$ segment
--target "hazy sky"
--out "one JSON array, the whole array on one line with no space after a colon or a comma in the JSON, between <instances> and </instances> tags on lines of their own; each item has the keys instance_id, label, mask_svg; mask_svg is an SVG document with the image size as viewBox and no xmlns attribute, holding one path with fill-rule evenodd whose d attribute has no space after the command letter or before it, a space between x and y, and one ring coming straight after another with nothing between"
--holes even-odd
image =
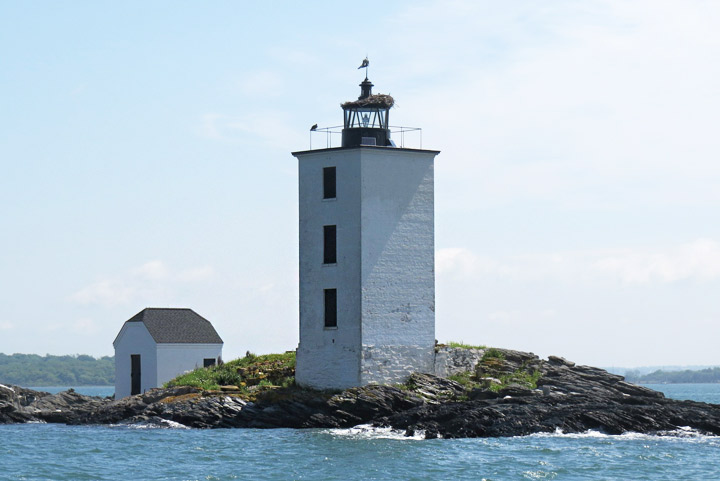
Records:
<instances>
[{"instance_id":1,"label":"hazy sky","mask_svg":"<svg viewBox=\"0 0 720 481\"><path fill-rule=\"evenodd\" d=\"M298 335L297 164L290 152L309 148L309 125L332 126L342 124L341 102L357 97L363 74L357 67L367 54L375 91L396 97L390 124L422 127L422 147L442 151L436 160L437 338L561 355L581 363L609 366L720 364L720 1L465 1L352 2L22 1L0 0L0 352L113 354L112 342L123 322L145 307L190 307L213 322L225 342L224 357L295 349ZM419 136L407 137L408 146L419 146ZM316 133L314 148L326 141Z\"/></svg>"}]
</instances>

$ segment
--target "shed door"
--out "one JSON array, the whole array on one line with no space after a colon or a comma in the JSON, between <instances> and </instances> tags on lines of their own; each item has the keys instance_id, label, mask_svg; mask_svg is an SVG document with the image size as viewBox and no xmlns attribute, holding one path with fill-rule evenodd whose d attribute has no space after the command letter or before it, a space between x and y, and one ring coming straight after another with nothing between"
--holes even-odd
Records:
<instances>
[{"instance_id":1,"label":"shed door","mask_svg":"<svg viewBox=\"0 0 720 481\"><path fill-rule=\"evenodd\" d=\"M140 394L141 392L141 356L138 354L132 354L131 357L131 395Z\"/></svg>"}]
</instances>

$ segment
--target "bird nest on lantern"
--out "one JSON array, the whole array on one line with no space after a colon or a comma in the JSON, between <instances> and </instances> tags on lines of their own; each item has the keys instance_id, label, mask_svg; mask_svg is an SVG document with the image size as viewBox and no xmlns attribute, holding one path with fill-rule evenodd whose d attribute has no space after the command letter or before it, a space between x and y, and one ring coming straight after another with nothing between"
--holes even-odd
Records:
<instances>
[{"instance_id":1,"label":"bird nest on lantern","mask_svg":"<svg viewBox=\"0 0 720 481\"><path fill-rule=\"evenodd\" d=\"M390 109L394 104L394 100L392 96L384 94L375 94L364 98L353 101L345 102L341 104L342 109L363 108L377 108Z\"/></svg>"}]
</instances>

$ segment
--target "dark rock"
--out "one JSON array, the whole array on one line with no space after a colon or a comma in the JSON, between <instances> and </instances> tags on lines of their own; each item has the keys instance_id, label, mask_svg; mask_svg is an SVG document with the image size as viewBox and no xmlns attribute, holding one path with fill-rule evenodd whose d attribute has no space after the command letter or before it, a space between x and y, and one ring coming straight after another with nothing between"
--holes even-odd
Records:
<instances>
[{"instance_id":1,"label":"dark rock","mask_svg":"<svg viewBox=\"0 0 720 481\"><path fill-rule=\"evenodd\" d=\"M376 425L389 426L402 430L412 426L413 430L429 429L443 437L486 437L523 435L539 432L552 432L558 429L568 432L583 432L593 428L609 434L632 432L663 434L687 425L704 433L715 434L720 431L720 406L694 402L665 399L662 393L627 383L622 378L599 369L555 360L554 362L540 362L532 366L543 374L537 383L541 390L532 390L522 386L509 386L499 391L497 399L486 390L471 390L468 396L470 401L462 403L427 404L407 411L398 413L378 421ZM515 358L504 369L523 368Z\"/></svg>"},{"instance_id":2,"label":"dark rock","mask_svg":"<svg viewBox=\"0 0 720 481\"><path fill-rule=\"evenodd\" d=\"M441 403L458 397L464 394L464 387L460 384L454 381L427 374L417 373L413 373L408 380L406 384L411 391L422 398L425 402L432 403Z\"/></svg>"},{"instance_id":3,"label":"dark rock","mask_svg":"<svg viewBox=\"0 0 720 481\"><path fill-rule=\"evenodd\" d=\"M434 439L438 438L438 430L431 426L432 427L427 427L425 431L425 439Z\"/></svg>"},{"instance_id":4,"label":"dark rock","mask_svg":"<svg viewBox=\"0 0 720 481\"><path fill-rule=\"evenodd\" d=\"M107 402L101 398L81 395L71 389L54 395L44 392L36 391L16 386L8 386L0 385L0 423L33 422L41 421L59 423L70 423L79 416Z\"/></svg>"},{"instance_id":5,"label":"dark rock","mask_svg":"<svg viewBox=\"0 0 720 481\"><path fill-rule=\"evenodd\" d=\"M491 391L487 389L473 388L468 394L468 398L471 400L481 400L496 399L501 396L497 392Z\"/></svg>"},{"instance_id":6,"label":"dark rock","mask_svg":"<svg viewBox=\"0 0 720 481\"><path fill-rule=\"evenodd\" d=\"M549 356L548 358L548 362L552 365L558 365L571 367L575 366L575 363L567 360L561 357L553 356Z\"/></svg>"},{"instance_id":7,"label":"dark rock","mask_svg":"<svg viewBox=\"0 0 720 481\"><path fill-rule=\"evenodd\" d=\"M502 381L496 378L492 377L480 377L477 382L484 389L489 389L494 385L498 385L496 386L502 385Z\"/></svg>"},{"instance_id":8,"label":"dark rock","mask_svg":"<svg viewBox=\"0 0 720 481\"><path fill-rule=\"evenodd\" d=\"M82 395L77 393L73 390L69 390L60 393L43 397L31 403L28 407L37 418L47 422L60 423L69 423L79 417L83 416L107 402L101 398Z\"/></svg>"},{"instance_id":9,"label":"dark rock","mask_svg":"<svg viewBox=\"0 0 720 481\"><path fill-rule=\"evenodd\" d=\"M30 413L26 413L24 409L30 402L45 395L49 395L49 393L36 392L15 386L8 386L0 384L0 424L10 424L31 422L36 420Z\"/></svg>"},{"instance_id":10,"label":"dark rock","mask_svg":"<svg viewBox=\"0 0 720 481\"><path fill-rule=\"evenodd\" d=\"M436 438L517 436L541 432L582 432L592 429L611 434L630 432L665 434L686 426L708 434L720 435L720 406L696 402L665 399L661 393L625 382L624 378L593 367L580 366L556 356L544 361L533 354L499 349L501 355L478 364L477 372L490 377L511 373L539 374L538 389L532 389L530 381L505 386L496 393L486 388L466 389L458 383L426 374L413 374L404 386L364 386L337 393L307 390L294 387L262 391L254 402L245 401L235 390L206 392L190 387L151 390L144 394L117 400L88 397L69 391L53 395L11 386L0 386L0 423L18 423L38 421L78 424L138 424L161 427L227 428L232 427L268 428L305 428L322 427L343 428L366 423L398 429L410 437L422 431L427 439Z\"/></svg>"},{"instance_id":11,"label":"dark rock","mask_svg":"<svg viewBox=\"0 0 720 481\"><path fill-rule=\"evenodd\" d=\"M498 393L499 397L511 396L512 397L520 397L531 396L537 393L536 391L527 387L516 384L510 384L510 385L499 390Z\"/></svg>"},{"instance_id":12,"label":"dark rock","mask_svg":"<svg viewBox=\"0 0 720 481\"><path fill-rule=\"evenodd\" d=\"M220 386L220 390L224 392L239 392L240 390L240 388L238 386L234 385L222 385L224 386Z\"/></svg>"}]
</instances>

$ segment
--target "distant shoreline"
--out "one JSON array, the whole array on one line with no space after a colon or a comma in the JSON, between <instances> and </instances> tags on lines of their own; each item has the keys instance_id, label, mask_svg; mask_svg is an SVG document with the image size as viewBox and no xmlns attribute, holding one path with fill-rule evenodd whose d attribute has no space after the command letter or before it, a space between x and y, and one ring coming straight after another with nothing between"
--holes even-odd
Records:
<instances>
[{"instance_id":1,"label":"distant shoreline","mask_svg":"<svg viewBox=\"0 0 720 481\"><path fill-rule=\"evenodd\" d=\"M627 371L624 375L627 381L638 384L692 384L696 383L715 384L720 383L720 367L714 367L697 370L682 370L678 371L670 370L658 370L646 374L642 374L637 371Z\"/></svg>"},{"instance_id":2,"label":"distant shoreline","mask_svg":"<svg viewBox=\"0 0 720 481\"><path fill-rule=\"evenodd\" d=\"M106 356L98 359L88 355L69 355L59 356L51 355L21 354L17 353L10 355L0 353L0 383L21 386L107 386L114 385L115 379L115 366L114 357Z\"/></svg>"},{"instance_id":3,"label":"distant shoreline","mask_svg":"<svg viewBox=\"0 0 720 481\"><path fill-rule=\"evenodd\" d=\"M63 385L61 386L21 386L24 388L40 392L46 392L51 394L51 395L60 393L71 389L76 393L88 396L103 397L113 396L115 391L115 385L89 385L79 386L81 385L67 386Z\"/></svg>"},{"instance_id":4,"label":"distant shoreline","mask_svg":"<svg viewBox=\"0 0 720 481\"><path fill-rule=\"evenodd\" d=\"M81 385L76 384L71 386L61 385L36 386L20 386L28 389L32 389L36 390L41 389L47 389L62 388L66 389L81 387L95 387L110 388L115 386L111 385L89 384Z\"/></svg>"},{"instance_id":5,"label":"distant shoreline","mask_svg":"<svg viewBox=\"0 0 720 481\"><path fill-rule=\"evenodd\" d=\"M690 381L686 382L678 382L666 381L662 382L656 381L637 381L633 384L644 385L681 385L685 384L690 385L698 385L700 384L705 385L705 384L709 385L720 384L720 381L706 382L694 382Z\"/></svg>"}]
</instances>

